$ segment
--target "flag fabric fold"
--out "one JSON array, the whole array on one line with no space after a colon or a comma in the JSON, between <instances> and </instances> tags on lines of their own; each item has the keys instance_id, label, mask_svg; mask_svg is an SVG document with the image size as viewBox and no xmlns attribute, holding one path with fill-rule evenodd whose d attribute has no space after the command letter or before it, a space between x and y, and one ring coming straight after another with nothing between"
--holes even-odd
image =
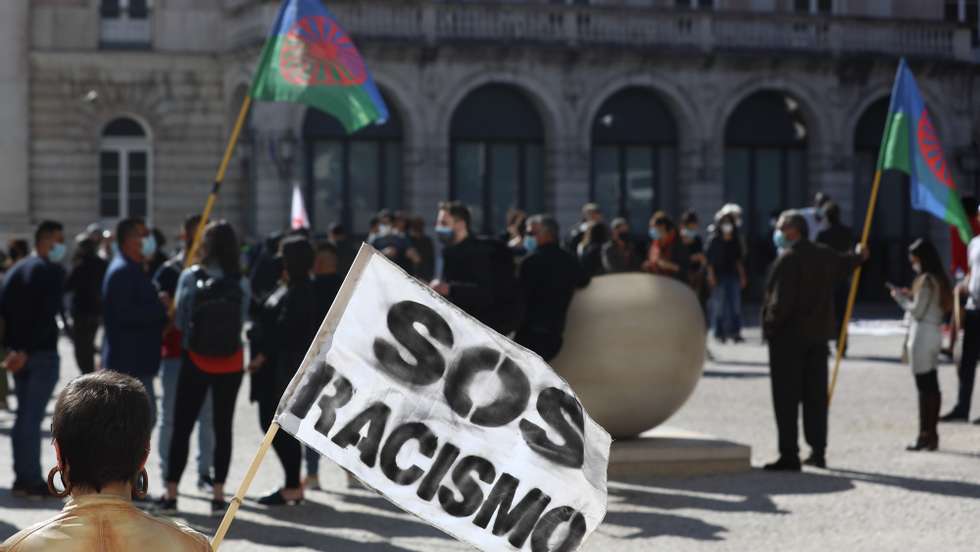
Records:
<instances>
[{"instance_id":1,"label":"flag fabric fold","mask_svg":"<svg viewBox=\"0 0 980 552\"><path fill-rule=\"evenodd\" d=\"M968 216L964 210L936 131L914 77L903 58L900 62L891 98L891 102L878 161L878 170L897 170L909 175L912 208L927 212L945 221L956 228L964 242L969 242L973 235Z\"/></svg>"},{"instance_id":2,"label":"flag fabric fold","mask_svg":"<svg viewBox=\"0 0 980 552\"><path fill-rule=\"evenodd\" d=\"M292 196L291 215L291 228L294 230L305 229L309 229L310 225L302 192L299 185L294 183Z\"/></svg>"},{"instance_id":3,"label":"flag fabric fold","mask_svg":"<svg viewBox=\"0 0 980 552\"><path fill-rule=\"evenodd\" d=\"M388 110L361 56L350 38L320 0L285 0L262 52L250 93L255 100L303 103L336 117L349 134L373 123L382 123L387 120Z\"/></svg>"}]
</instances>

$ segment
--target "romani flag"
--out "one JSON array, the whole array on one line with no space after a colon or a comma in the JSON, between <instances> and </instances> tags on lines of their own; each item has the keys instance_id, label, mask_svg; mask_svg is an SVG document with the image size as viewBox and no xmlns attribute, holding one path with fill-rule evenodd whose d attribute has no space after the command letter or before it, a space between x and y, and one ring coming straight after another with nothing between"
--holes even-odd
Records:
<instances>
[{"instance_id":1,"label":"romani flag","mask_svg":"<svg viewBox=\"0 0 980 552\"><path fill-rule=\"evenodd\" d=\"M878 171L892 169L902 171L910 176L911 203L914 209L928 212L957 228L964 243L968 243L973 236L968 217L964 210L939 140L914 77L903 58L900 62L891 98L891 102L878 161Z\"/></svg>"},{"instance_id":2,"label":"romani flag","mask_svg":"<svg viewBox=\"0 0 980 552\"><path fill-rule=\"evenodd\" d=\"M388 111L360 55L351 40L320 0L284 0L274 26L264 47L251 90L251 96L257 100L295 102L306 104L336 117L350 134L374 122L382 123L387 120Z\"/></svg>"}]
</instances>

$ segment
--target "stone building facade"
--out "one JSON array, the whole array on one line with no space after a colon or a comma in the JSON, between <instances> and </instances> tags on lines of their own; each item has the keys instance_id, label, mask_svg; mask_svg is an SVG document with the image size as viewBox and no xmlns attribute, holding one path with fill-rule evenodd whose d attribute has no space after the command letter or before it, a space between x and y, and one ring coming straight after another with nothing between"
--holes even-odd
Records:
<instances>
[{"instance_id":1,"label":"stone building facade","mask_svg":"<svg viewBox=\"0 0 980 552\"><path fill-rule=\"evenodd\" d=\"M481 230L499 232L507 207L554 211L565 227L575 222L582 203L596 199L609 213L626 215L640 232L652 211L694 209L706 220L725 201L738 201L747 211L746 231L760 244L768 239L770 212L806 203L815 191L825 191L841 204L846 222L860 226L897 57L906 56L919 79L956 182L964 193L980 193L980 93L977 89L977 0L670 0L544 1L332 0L328 5L359 46L393 114L390 122L347 138L331 120L296 104L255 104L227 179L218 212L255 237L286 225L291 183L302 186L316 230L341 220L359 234L365 231L369 213L386 206L431 216L437 201L452 197L474 205ZM279 2L248 0L16 0L0 5L0 37L10 54L0 61L1 118L9 129L0 139L5 176L0 203L0 235L21 235L42 218L58 218L74 232L95 219L110 222L124 213L144 214L167 230L202 205ZM873 241L879 251L880 277L900 276L906 242L919 234L947 240L944 226L908 211L901 179L887 178Z\"/></svg>"}]
</instances>

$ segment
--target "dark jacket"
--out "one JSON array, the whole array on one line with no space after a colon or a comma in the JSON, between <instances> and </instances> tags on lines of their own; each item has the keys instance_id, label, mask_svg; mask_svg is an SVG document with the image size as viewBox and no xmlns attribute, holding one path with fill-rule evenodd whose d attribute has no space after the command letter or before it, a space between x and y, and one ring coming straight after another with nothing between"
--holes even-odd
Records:
<instances>
[{"instance_id":1,"label":"dark jacket","mask_svg":"<svg viewBox=\"0 0 980 552\"><path fill-rule=\"evenodd\" d=\"M162 332L168 320L167 312L158 297L158 292L141 265L120 254L115 256L108 269L103 284L105 338L102 358L104 368L139 377L151 375L158 371L161 357Z\"/></svg>"},{"instance_id":2,"label":"dark jacket","mask_svg":"<svg viewBox=\"0 0 980 552\"><path fill-rule=\"evenodd\" d=\"M841 253L845 253L851 250L855 244L853 234L850 228L840 224L836 224L820 232L817 237L817 242L825 245Z\"/></svg>"},{"instance_id":3,"label":"dark jacket","mask_svg":"<svg viewBox=\"0 0 980 552\"><path fill-rule=\"evenodd\" d=\"M58 329L55 316L61 311L62 288L65 276L64 269L60 266L35 255L31 255L21 260L6 273L0 293L0 314L5 322L5 331L4 342L8 350L22 351L28 353L57 350Z\"/></svg>"},{"instance_id":4,"label":"dark jacket","mask_svg":"<svg viewBox=\"0 0 980 552\"><path fill-rule=\"evenodd\" d=\"M833 296L836 283L849 274L861 263L861 258L854 254L841 254L826 246L802 239L777 258L771 270L766 287L762 315L764 336L768 339L794 339L806 341L827 341L837 337Z\"/></svg>"},{"instance_id":5,"label":"dark jacket","mask_svg":"<svg viewBox=\"0 0 980 552\"><path fill-rule=\"evenodd\" d=\"M313 282L318 308L318 316L320 320L325 318L343 283L343 277L339 274L331 274L329 275L318 275L314 277Z\"/></svg>"},{"instance_id":6,"label":"dark jacket","mask_svg":"<svg viewBox=\"0 0 980 552\"><path fill-rule=\"evenodd\" d=\"M555 244L548 244L540 247L523 260L520 270L519 281L526 301L526 311L523 323L517 335L517 341L538 353L547 360L557 354L565 327L567 312L575 290L588 285L591 278L583 269L575 257ZM536 344L541 344L545 350L539 350Z\"/></svg>"},{"instance_id":7,"label":"dark jacket","mask_svg":"<svg viewBox=\"0 0 980 552\"><path fill-rule=\"evenodd\" d=\"M597 276L605 273L603 262L603 250L604 244L598 243L592 243L584 248L579 258L584 271L591 277Z\"/></svg>"},{"instance_id":8,"label":"dark jacket","mask_svg":"<svg viewBox=\"0 0 980 552\"><path fill-rule=\"evenodd\" d=\"M423 282L428 283L433 279L435 268L435 261L434 257L435 253L434 245L432 240L429 236L423 235L416 237L410 237L412 247L417 251L420 257L420 262L415 268L415 272L414 276Z\"/></svg>"},{"instance_id":9,"label":"dark jacket","mask_svg":"<svg viewBox=\"0 0 980 552\"><path fill-rule=\"evenodd\" d=\"M468 235L466 239L443 250L444 263L442 279L450 286L449 299L458 307L500 333L506 334L513 330L519 307L519 294L514 276L513 258L506 244L488 239L478 239Z\"/></svg>"},{"instance_id":10,"label":"dark jacket","mask_svg":"<svg viewBox=\"0 0 980 552\"><path fill-rule=\"evenodd\" d=\"M93 253L85 255L79 259L77 263L70 271L65 285L65 293L72 293L71 306L71 312L74 317L81 316L102 316L102 283L107 269L108 263Z\"/></svg>"},{"instance_id":11,"label":"dark jacket","mask_svg":"<svg viewBox=\"0 0 980 552\"><path fill-rule=\"evenodd\" d=\"M319 328L322 318L321 309L313 279L294 283L273 293L263 306L262 311L255 321L253 345L259 349L252 354L261 353L267 358L267 362L257 374L261 374L260 379L275 386L277 396L283 392L297 371Z\"/></svg>"}]
</instances>

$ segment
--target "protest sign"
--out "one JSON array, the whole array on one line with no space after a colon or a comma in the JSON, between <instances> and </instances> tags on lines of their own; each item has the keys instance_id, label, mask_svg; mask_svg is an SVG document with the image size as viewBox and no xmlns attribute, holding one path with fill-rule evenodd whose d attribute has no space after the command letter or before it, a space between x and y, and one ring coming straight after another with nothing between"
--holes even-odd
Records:
<instances>
[{"instance_id":1,"label":"protest sign","mask_svg":"<svg viewBox=\"0 0 980 552\"><path fill-rule=\"evenodd\" d=\"M571 388L538 356L489 329L410 276L369 246L363 246L315 341L280 403L277 419L279 426L332 460L406 510L481 550L575 551L602 520L606 511L606 475L611 438L584 410Z\"/></svg>"}]
</instances>

